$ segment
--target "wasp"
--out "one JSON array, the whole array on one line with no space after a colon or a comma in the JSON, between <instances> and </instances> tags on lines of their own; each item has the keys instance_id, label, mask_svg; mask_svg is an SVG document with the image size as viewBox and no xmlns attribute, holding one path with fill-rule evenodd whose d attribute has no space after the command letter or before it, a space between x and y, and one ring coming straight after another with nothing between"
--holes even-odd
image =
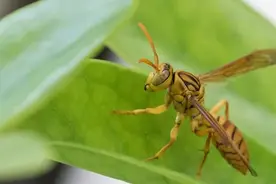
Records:
<instances>
[{"instance_id":1,"label":"wasp","mask_svg":"<svg viewBox=\"0 0 276 184\"><path fill-rule=\"evenodd\" d=\"M165 98L165 103L156 107L150 108L131 110L116 110L112 113L126 115L151 114L160 114L166 111L172 103L177 113L174 125L170 132L170 141L164 146L153 156L146 159L148 161L160 158L173 144L177 138L180 126L185 118L189 118L192 132L201 137L207 137L203 151L204 155L197 172L197 177L201 177L201 172L209 152L211 141L218 150L226 161L245 176L249 170L252 176L257 176L257 173L250 164L248 148L241 131L237 127L229 118L229 102L226 100L220 100L209 112L204 106L205 83L216 82L261 68L271 66L276 64L276 49L257 50L207 73L195 75L186 71L178 70L174 70L172 66L168 63L160 63L158 55L155 46L151 37L145 26L141 22L138 25L146 36L154 55L154 63L144 57L138 61L148 65L155 70L149 73L148 77L144 86L144 90L150 92L155 92L163 90L167 90ZM219 116L218 113L224 106L224 116Z\"/></svg>"}]
</instances>

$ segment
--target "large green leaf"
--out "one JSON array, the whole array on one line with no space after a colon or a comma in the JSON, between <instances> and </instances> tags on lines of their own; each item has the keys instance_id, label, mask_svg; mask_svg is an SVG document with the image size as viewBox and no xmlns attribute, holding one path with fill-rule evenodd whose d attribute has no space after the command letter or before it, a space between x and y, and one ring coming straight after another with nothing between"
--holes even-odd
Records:
<instances>
[{"instance_id":1,"label":"large green leaf","mask_svg":"<svg viewBox=\"0 0 276 184\"><path fill-rule=\"evenodd\" d=\"M164 168L155 167L143 162L143 159L151 155L164 143L168 140L169 129L173 123L173 115L163 115L155 117L145 116L137 117L120 117L110 114L112 110L118 108L123 105L124 108L151 106L161 103L163 98L161 94L157 96L147 94L143 94L143 89L144 75L122 68L117 65L104 62L95 61L89 63L71 82L40 110L20 124L20 128L37 131L46 137L58 152L59 156L52 159L83 168L106 175L133 183L196 183L194 179L182 173L178 173ZM196 149L194 147L190 152L180 151L184 147L179 144L177 151L176 156L185 158L184 152L190 153ZM177 160L171 159L169 164L181 166L185 166L187 163L179 165ZM196 167L192 167L190 174L194 172ZM188 161L190 163L196 161L193 159ZM198 157L203 156L199 152ZM160 123L165 126L160 127ZM199 149L202 145L197 145Z\"/></svg>"},{"instance_id":2,"label":"large green leaf","mask_svg":"<svg viewBox=\"0 0 276 184\"><path fill-rule=\"evenodd\" d=\"M125 19L128 8L131 4L131 0L119 0L121 1L109 0L100 1L94 0L84 0L80 1L70 0L45 0L38 3L33 4L3 19L0 24L0 82L1 86L0 91L0 105L1 118L0 122L1 126L9 121L22 118L36 109L35 107L47 98L52 91L66 82L71 75L85 65L82 61L90 52L94 55L103 41L120 22Z\"/></svg>"},{"instance_id":3,"label":"large green leaf","mask_svg":"<svg viewBox=\"0 0 276 184\"><path fill-rule=\"evenodd\" d=\"M146 75L139 73L111 64L101 61L93 61L71 81L68 86L55 95L53 99L33 115L20 124L21 129L33 130L37 131L48 138L53 146L58 151L59 156L52 159L69 164L133 183L195 183L195 174L204 153L197 151L204 146L204 139L198 138L190 132L190 127L187 122L183 124L178 140L174 146L160 160L153 162L154 166L149 163L143 163L144 159L152 155L169 140L169 132L174 123L175 113L173 108L161 115L121 116L110 114L113 109L130 109L156 106L163 103L164 93L146 93L143 89L144 82ZM276 163L275 155L265 149L252 140L248 138L254 168L258 171L259 177L245 177L226 164L217 151L212 150L203 171L203 180L212 183L262 183L260 182L271 183L275 180L273 167Z\"/></svg>"}]
</instances>

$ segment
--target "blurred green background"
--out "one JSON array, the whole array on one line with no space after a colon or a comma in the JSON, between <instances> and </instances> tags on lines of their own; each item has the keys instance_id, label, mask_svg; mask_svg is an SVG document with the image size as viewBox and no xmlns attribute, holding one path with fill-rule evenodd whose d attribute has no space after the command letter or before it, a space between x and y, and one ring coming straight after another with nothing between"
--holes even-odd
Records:
<instances>
[{"instance_id":1,"label":"blurred green background","mask_svg":"<svg viewBox=\"0 0 276 184\"><path fill-rule=\"evenodd\" d=\"M229 80L225 83L208 85L206 91L206 107L210 108L221 99L229 99L231 118L243 133L248 144L252 164L259 176L255 178L249 175L244 176L228 165L213 146L204 167L201 181L195 180L195 173L204 154L197 150L203 148L205 139L197 137L191 132L189 122L185 121L181 128L177 142L160 160L148 164L142 161L157 152L169 139L169 133L174 121L176 113L171 107L167 113L159 115L117 116L110 113L113 109L132 109L158 106L163 103L165 92L153 93L144 93L143 86L150 68L137 62L141 58L153 58L151 50L137 23L142 22L146 25L155 43L161 61L172 63L174 68L196 73L203 73L236 59L256 49L276 48L276 30L274 26L242 2L235 0L212 0L208 1L190 0L154 0L150 1L110 0L83 0L78 2L71 0L44 0L22 9L4 18L0 23L0 74L1 78L0 99L0 130L6 144L1 144L0 149L7 157L0 157L0 178L15 178L34 174L34 169L22 174L11 169L7 176L3 158L7 160L22 156L22 162L15 160L14 168L35 168L44 173L52 164L41 164L47 159L82 168L131 183L213 183L272 184L276 182L276 147L273 139L276 135L276 102L273 98L276 74L275 67L255 71ZM93 59L101 50L105 45L120 59L112 63L102 60ZM32 150L29 157L9 154L8 149L17 152L24 150ZM17 146L18 139L9 137L16 135L31 142L22 148ZM39 155L36 162L24 165L25 161ZM17 151L4 147L12 144ZM114 57L106 57L109 61ZM37 135L35 139L33 133Z\"/></svg>"}]
</instances>

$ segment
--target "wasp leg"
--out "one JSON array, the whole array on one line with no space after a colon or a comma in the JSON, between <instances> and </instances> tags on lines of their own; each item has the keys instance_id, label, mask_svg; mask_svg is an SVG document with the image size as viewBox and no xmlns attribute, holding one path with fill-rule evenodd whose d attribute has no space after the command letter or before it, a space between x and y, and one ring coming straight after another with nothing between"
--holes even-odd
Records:
<instances>
[{"instance_id":1,"label":"wasp leg","mask_svg":"<svg viewBox=\"0 0 276 184\"><path fill-rule=\"evenodd\" d=\"M165 151L169 149L169 147L171 147L175 141L176 141L179 129L180 126L184 118L184 115L180 113L178 113L176 119L174 127L171 129L170 136L170 141L164 146L153 156L145 160L148 161L160 158L165 152Z\"/></svg>"},{"instance_id":2,"label":"wasp leg","mask_svg":"<svg viewBox=\"0 0 276 184\"><path fill-rule=\"evenodd\" d=\"M170 105L172 101L172 98L167 94L165 97L165 104L155 107L151 108L140 109L132 110L117 110L111 111L116 114L129 115L147 114L160 114L166 111Z\"/></svg>"},{"instance_id":3,"label":"wasp leg","mask_svg":"<svg viewBox=\"0 0 276 184\"><path fill-rule=\"evenodd\" d=\"M199 179L201 176L201 172L204 164L206 160L209 153L211 140L212 138L212 133L209 133L207 140L206 138L205 146L203 150L204 151L204 155L203 160L202 160L198 170L197 173L197 178Z\"/></svg>"},{"instance_id":4,"label":"wasp leg","mask_svg":"<svg viewBox=\"0 0 276 184\"><path fill-rule=\"evenodd\" d=\"M229 120L229 102L226 100L222 100L218 102L210 111L211 114L215 117L216 117L219 110L224 106L225 106L225 116L226 120Z\"/></svg>"},{"instance_id":5,"label":"wasp leg","mask_svg":"<svg viewBox=\"0 0 276 184\"><path fill-rule=\"evenodd\" d=\"M137 109L135 110L114 110L113 113L118 114L130 115L145 114L160 114L164 112L168 109L168 106L165 104L158 106L154 108Z\"/></svg>"}]
</instances>

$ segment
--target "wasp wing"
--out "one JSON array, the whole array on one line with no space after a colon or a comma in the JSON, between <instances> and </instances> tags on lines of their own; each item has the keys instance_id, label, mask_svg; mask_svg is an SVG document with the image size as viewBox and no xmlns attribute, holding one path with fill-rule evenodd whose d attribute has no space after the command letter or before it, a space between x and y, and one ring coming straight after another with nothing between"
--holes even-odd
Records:
<instances>
[{"instance_id":1,"label":"wasp wing","mask_svg":"<svg viewBox=\"0 0 276 184\"><path fill-rule=\"evenodd\" d=\"M224 144L227 145L229 145L231 142L231 138L230 140L225 130L224 129L215 119L204 107L200 105L198 101L193 97L190 98L190 99L193 106L197 108L197 109L200 113L210 124L215 131L219 134L222 139Z\"/></svg>"},{"instance_id":2,"label":"wasp wing","mask_svg":"<svg viewBox=\"0 0 276 184\"><path fill-rule=\"evenodd\" d=\"M235 76L242 74L261 68L267 67L276 64L276 49L269 49L265 50L260 50L253 52L234 61L224 65L221 67L209 72L198 76L201 82L205 83L208 82L217 82L225 80L227 78Z\"/></svg>"},{"instance_id":3,"label":"wasp wing","mask_svg":"<svg viewBox=\"0 0 276 184\"><path fill-rule=\"evenodd\" d=\"M197 108L197 109L200 113L210 124L213 129L219 134L222 139L224 144L226 145L230 145L238 154L241 158L244 163L247 167L250 172L253 176L257 176L257 174L255 170L251 167L245 158L237 147L229 137L224 129L209 112L202 106L201 107L200 103L193 97L190 98L192 105Z\"/></svg>"}]
</instances>

